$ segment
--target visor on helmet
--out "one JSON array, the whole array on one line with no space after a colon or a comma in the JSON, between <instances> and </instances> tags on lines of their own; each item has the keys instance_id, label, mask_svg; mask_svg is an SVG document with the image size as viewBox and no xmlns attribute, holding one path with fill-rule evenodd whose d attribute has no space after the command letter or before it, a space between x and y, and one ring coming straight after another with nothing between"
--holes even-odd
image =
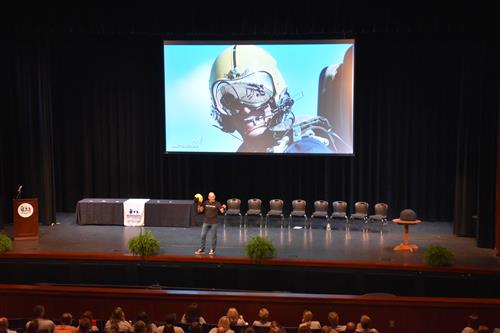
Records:
<instances>
[{"instance_id":1,"label":"visor on helmet","mask_svg":"<svg viewBox=\"0 0 500 333\"><path fill-rule=\"evenodd\" d=\"M256 72L246 76L232 80L220 80L215 82L212 88L212 93L214 102L218 110L222 113L228 115L235 115L239 113L244 106L254 110L258 109L268 104L275 94L273 79L269 73L265 72Z\"/></svg>"}]
</instances>

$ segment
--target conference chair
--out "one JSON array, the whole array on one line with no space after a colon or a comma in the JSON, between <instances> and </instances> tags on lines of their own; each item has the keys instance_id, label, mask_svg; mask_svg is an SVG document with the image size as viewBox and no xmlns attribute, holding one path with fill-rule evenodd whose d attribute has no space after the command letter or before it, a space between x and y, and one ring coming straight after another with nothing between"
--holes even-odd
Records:
<instances>
[{"instance_id":1,"label":"conference chair","mask_svg":"<svg viewBox=\"0 0 500 333\"><path fill-rule=\"evenodd\" d=\"M265 227L266 226L267 227L269 223L269 217L280 217L281 219L281 226L282 228L284 223L284 219L283 208L284 204L283 200L279 199L273 199L269 201L270 209L266 215Z\"/></svg>"},{"instance_id":2,"label":"conference chair","mask_svg":"<svg viewBox=\"0 0 500 333\"><path fill-rule=\"evenodd\" d=\"M323 228L327 228L330 224L330 219L328 213L329 204L328 201L322 200L316 200L314 203L314 211L311 216L310 221L310 225L311 229L314 222L314 218L322 218L323 220L327 222L323 224Z\"/></svg>"},{"instance_id":3,"label":"conference chair","mask_svg":"<svg viewBox=\"0 0 500 333\"><path fill-rule=\"evenodd\" d=\"M388 223L387 214L388 216L388 205L385 203L376 203L374 207L374 214L369 216L368 219L368 224L369 228L372 224L378 224L380 227L380 232L382 232L384 228Z\"/></svg>"},{"instance_id":4,"label":"conference chair","mask_svg":"<svg viewBox=\"0 0 500 333\"><path fill-rule=\"evenodd\" d=\"M332 227L336 229L346 229L348 225L349 221L347 214L347 202L343 201L335 201L332 203L333 211L330 218L332 222ZM345 222L341 225L336 223L339 219L345 220Z\"/></svg>"},{"instance_id":5,"label":"conference chair","mask_svg":"<svg viewBox=\"0 0 500 333\"><path fill-rule=\"evenodd\" d=\"M350 229L354 226L356 226L354 222L360 221L362 222L360 226L360 230L365 230L365 227L368 220L368 214L369 204L363 201L359 201L354 204L354 213L351 214L349 219L348 228Z\"/></svg>"},{"instance_id":6,"label":"conference chair","mask_svg":"<svg viewBox=\"0 0 500 333\"><path fill-rule=\"evenodd\" d=\"M263 218L262 210L261 208L262 204L262 200L258 198L252 198L248 200L248 208L249 208L245 214L244 226L247 227L248 221L248 217L251 216L259 216L260 218L259 224L260 228L262 226Z\"/></svg>"},{"instance_id":7,"label":"conference chair","mask_svg":"<svg viewBox=\"0 0 500 333\"><path fill-rule=\"evenodd\" d=\"M239 226L242 227L242 215L240 210L241 204L241 200L237 198L232 198L227 200L227 208L224 215L224 225L225 227L227 221L226 220L227 216L239 216Z\"/></svg>"},{"instance_id":8,"label":"conference chair","mask_svg":"<svg viewBox=\"0 0 500 333\"><path fill-rule=\"evenodd\" d=\"M290 228L292 224L293 220L293 217L303 217L304 219L304 228L307 228L308 224L307 216L305 211L306 209L306 201L305 201L301 199L297 199L292 201L292 211L289 216L289 220L288 227Z\"/></svg>"}]
</instances>

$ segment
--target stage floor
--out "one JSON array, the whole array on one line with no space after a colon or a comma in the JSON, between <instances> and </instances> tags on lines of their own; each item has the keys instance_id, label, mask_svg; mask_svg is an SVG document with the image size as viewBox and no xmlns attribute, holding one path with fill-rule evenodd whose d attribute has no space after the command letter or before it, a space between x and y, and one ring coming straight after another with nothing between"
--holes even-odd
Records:
<instances>
[{"instance_id":1,"label":"stage floor","mask_svg":"<svg viewBox=\"0 0 500 333\"><path fill-rule=\"evenodd\" d=\"M277 258L286 259L340 261L356 261L393 264L423 264L424 249L433 243L448 247L456 256L455 266L469 266L488 269L500 269L500 257L496 256L494 250L478 248L474 238L460 237L454 236L452 232L452 224L448 222L424 222L419 225L411 226L409 235L410 243L419 245L419 250L412 252L394 251L393 247L401 243L403 238L403 227L390 223L383 233L373 232L315 229L291 229L274 226L266 228L229 226L225 227L219 222L218 233L217 257L244 257L244 245L254 235L263 235L272 240L277 249ZM74 213L57 213L57 225L40 227L40 237L38 241L22 241L14 242L14 252L67 253L104 253L117 254L128 253L127 245L128 239L140 233L140 228L136 227L84 225L76 225ZM154 235L161 241L161 254L179 256L194 256L194 251L199 247L201 227L182 228L172 227L150 227ZM6 232L12 236L12 226L6 226ZM207 238L207 247L210 247L210 233Z\"/></svg>"}]
</instances>

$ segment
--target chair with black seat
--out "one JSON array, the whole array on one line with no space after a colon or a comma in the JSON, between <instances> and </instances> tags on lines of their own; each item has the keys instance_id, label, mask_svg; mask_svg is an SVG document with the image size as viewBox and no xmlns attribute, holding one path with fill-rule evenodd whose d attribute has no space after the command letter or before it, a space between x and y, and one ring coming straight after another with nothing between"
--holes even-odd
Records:
<instances>
[{"instance_id":1,"label":"chair with black seat","mask_svg":"<svg viewBox=\"0 0 500 333\"><path fill-rule=\"evenodd\" d=\"M332 204L333 211L330 217L331 220L333 225L333 228L338 229L346 229L349 222L347 212L347 202L343 201L334 201ZM334 223L340 219L344 220L343 224L341 225Z\"/></svg>"},{"instance_id":2,"label":"chair with black seat","mask_svg":"<svg viewBox=\"0 0 500 333\"><path fill-rule=\"evenodd\" d=\"M297 199L292 201L292 211L289 216L289 220L288 227L291 227L293 221L293 217L299 217L304 218L304 228L307 228L308 224L307 216L305 211L306 209L306 201L305 201L301 199Z\"/></svg>"},{"instance_id":3,"label":"chair with black seat","mask_svg":"<svg viewBox=\"0 0 500 333\"><path fill-rule=\"evenodd\" d=\"M239 226L242 227L242 216L240 208L241 206L241 200L237 198L232 198L227 200L227 208L224 214L224 227L226 224L227 220L227 216L239 216Z\"/></svg>"},{"instance_id":4,"label":"chair with black seat","mask_svg":"<svg viewBox=\"0 0 500 333\"><path fill-rule=\"evenodd\" d=\"M352 227L356 227L355 222L360 221L363 223L360 225L360 229L364 231L365 229L366 224L368 220L368 214L369 204L363 201L359 201L354 204L354 213L351 214L349 219L348 228L351 229Z\"/></svg>"},{"instance_id":5,"label":"chair with black seat","mask_svg":"<svg viewBox=\"0 0 500 333\"><path fill-rule=\"evenodd\" d=\"M262 204L262 200L258 198L252 198L248 200L248 208L249 208L245 214L245 217L244 226L247 227L248 221L248 217L251 216L259 216L260 218L259 222L259 226L262 226L263 219L262 208L261 209Z\"/></svg>"},{"instance_id":6,"label":"chair with black seat","mask_svg":"<svg viewBox=\"0 0 500 333\"><path fill-rule=\"evenodd\" d=\"M273 199L269 201L270 209L266 215L266 219L265 224L266 228L269 224L269 217L280 217L281 219L281 226L282 228L284 223L284 219L283 208L284 204L283 200L279 199Z\"/></svg>"},{"instance_id":7,"label":"chair with black seat","mask_svg":"<svg viewBox=\"0 0 500 333\"><path fill-rule=\"evenodd\" d=\"M384 203L376 203L374 207L374 214L369 216L368 219L368 225L369 227L373 226L373 224L379 225L380 229L379 231L382 232L384 228L388 223L387 214L388 216L388 208L389 208L388 204Z\"/></svg>"},{"instance_id":8,"label":"chair with black seat","mask_svg":"<svg viewBox=\"0 0 500 333\"><path fill-rule=\"evenodd\" d=\"M310 227L312 228L314 222L314 218L320 218L325 219L323 220L327 223L323 225L323 227L327 227L329 225L330 221L329 222L330 219L328 213L329 204L328 201L322 200L318 200L314 202L314 211L311 216L310 221Z\"/></svg>"}]
</instances>

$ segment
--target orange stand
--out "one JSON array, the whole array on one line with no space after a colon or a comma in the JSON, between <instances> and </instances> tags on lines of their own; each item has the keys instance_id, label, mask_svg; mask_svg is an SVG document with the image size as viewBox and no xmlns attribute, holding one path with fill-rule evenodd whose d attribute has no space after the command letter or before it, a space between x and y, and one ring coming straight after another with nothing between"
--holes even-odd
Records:
<instances>
[{"instance_id":1,"label":"orange stand","mask_svg":"<svg viewBox=\"0 0 500 333\"><path fill-rule=\"evenodd\" d=\"M404 236L403 243L394 247L395 252L396 251L408 251L413 252L413 250L417 250L418 246L413 244L409 244L408 239L409 241L409 226L411 225L415 225L421 223L421 221L420 220L410 221L404 221L399 219L395 219L392 221L400 225L404 225Z\"/></svg>"}]
</instances>

